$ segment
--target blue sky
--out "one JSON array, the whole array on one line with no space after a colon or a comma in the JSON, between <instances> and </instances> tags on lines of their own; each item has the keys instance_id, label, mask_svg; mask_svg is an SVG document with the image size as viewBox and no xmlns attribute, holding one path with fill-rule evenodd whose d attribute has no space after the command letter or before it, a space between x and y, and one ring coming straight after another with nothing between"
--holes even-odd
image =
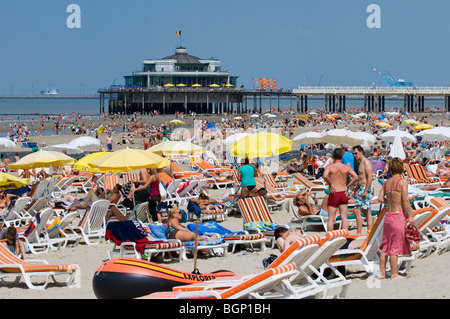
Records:
<instances>
[{"instance_id":1,"label":"blue sky","mask_svg":"<svg viewBox=\"0 0 450 319\"><path fill-rule=\"evenodd\" d=\"M35 94L51 85L59 89L61 94L94 94L100 88L124 83L123 76L140 69L145 58L161 58L173 54L180 40L175 31L182 30L182 41L190 54L203 58L213 57L222 61L222 69L239 76L238 83L252 88L252 78L275 78L279 88L292 89L304 84L317 85L322 75L321 85L366 85L384 82L370 67L390 72L416 85L449 86L450 18L450 1L389 0L323 0L319 1L291 0L221 0L164 1L142 0L71 0L11 1L1 0L0 5L0 94ZM81 29L69 29L65 22L70 14L65 11L71 3L81 6ZM381 28L371 29L367 27L366 21L370 14L365 11L369 4L378 4L381 9Z\"/></svg>"}]
</instances>

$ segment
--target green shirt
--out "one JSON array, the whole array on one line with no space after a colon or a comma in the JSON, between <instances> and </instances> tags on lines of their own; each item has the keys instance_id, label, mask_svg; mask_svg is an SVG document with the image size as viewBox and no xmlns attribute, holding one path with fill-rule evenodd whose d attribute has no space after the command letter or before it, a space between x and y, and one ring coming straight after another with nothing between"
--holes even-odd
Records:
<instances>
[{"instance_id":1,"label":"green shirt","mask_svg":"<svg viewBox=\"0 0 450 319\"><path fill-rule=\"evenodd\" d=\"M255 170L253 166L249 165L244 165L239 168L238 171L241 175L241 187L254 186L256 185L256 180L255 182L254 174Z\"/></svg>"}]
</instances>

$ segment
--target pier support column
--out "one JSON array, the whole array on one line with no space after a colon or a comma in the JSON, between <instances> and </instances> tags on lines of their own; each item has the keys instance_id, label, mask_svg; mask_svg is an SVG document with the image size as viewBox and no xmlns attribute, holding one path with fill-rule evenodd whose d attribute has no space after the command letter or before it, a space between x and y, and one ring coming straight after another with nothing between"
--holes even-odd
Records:
<instances>
[{"instance_id":1,"label":"pier support column","mask_svg":"<svg viewBox=\"0 0 450 319\"><path fill-rule=\"evenodd\" d=\"M328 112L328 97L326 94L324 99L325 101L325 105L324 106L325 108L325 112Z\"/></svg>"},{"instance_id":2,"label":"pier support column","mask_svg":"<svg viewBox=\"0 0 450 319\"><path fill-rule=\"evenodd\" d=\"M368 96L365 95L364 97L364 101L363 110L364 112L368 112L367 106Z\"/></svg>"},{"instance_id":3,"label":"pier support column","mask_svg":"<svg viewBox=\"0 0 450 319\"><path fill-rule=\"evenodd\" d=\"M308 97L309 96L305 95L305 106L304 110L305 108L305 113L309 112L308 111Z\"/></svg>"},{"instance_id":4,"label":"pier support column","mask_svg":"<svg viewBox=\"0 0 450 319\"><path fill-rule=\"evenodd\" d=\"M297 113L300 113L300 96L298 95L296 96L296 100L297 104L296 105Z\"/></svg>"},{"instance_id":5,"label":"pier support column","mask_svg":"<svg viewBox=\"0 0 450 319\"><path fill-rule=\"evenodd\" d=\"M342 96L343 100L343 111L346 112L346 96L344 96L346 95Z\"/></svg>"},{"instance_id":6,"label":"pier support column","mask_svg":"<svg viewBox=\"0 0 450 319\"><path fill-rule=\"evenodd\" d=\"M448 113L450 110L450 96L445 96L445 108Z\"/></svg>"}]
</instances>

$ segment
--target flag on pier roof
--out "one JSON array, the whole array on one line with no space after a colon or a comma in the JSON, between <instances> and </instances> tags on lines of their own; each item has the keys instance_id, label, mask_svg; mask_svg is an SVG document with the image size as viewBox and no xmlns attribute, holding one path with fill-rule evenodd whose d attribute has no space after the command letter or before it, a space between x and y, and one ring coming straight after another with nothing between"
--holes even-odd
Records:
<instances>
[{"instance_id":1,"label":"flag on pier roof","mask_svg":"<svg viewBox=\"0 0 450 319\"><path fill-rule=\"evenodd\" d=\"M176 35L181 35L181 30L179 31L178 32L177 30Z\"/></svg>"}]
</instances>

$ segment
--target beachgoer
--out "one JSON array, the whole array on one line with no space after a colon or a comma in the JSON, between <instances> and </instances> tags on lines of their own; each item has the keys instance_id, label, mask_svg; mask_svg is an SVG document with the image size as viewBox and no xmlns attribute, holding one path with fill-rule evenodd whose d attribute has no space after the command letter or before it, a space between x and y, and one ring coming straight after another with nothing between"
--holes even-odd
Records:
<instances>
[{"instance_id":1,"label":"beachgoer","mask_svg":"<svg viewBox=\"0 0 450 319\"><path fill-rule=\"evenodd\" d=\"M413 210L410 205L410 201L408 197L408 184L405 178L401 177L404 171L404 165L401 159L397 157L388 162L392 175L392 177L385 182L379 194L379 201L382 203L387 203L387 210L384 221L383 238L379 248L381 250L380 259L380 279L386 278L386 268L387 258L389 258L391 273L391 279L395 279L406 278L398 274L398 255L407 255L411 253L410 247L405 231L407 224L405 212L408 214L409 224L414 226Z\"/></svg>"},{"instance_id":2,"label":"beachgoer","mask_svg":"<svg viewBox=\"0 0 450 319\"><path fill-rule=\"evenodd\" d=\"M353 170L355 170L354 163L354 157L349 145L345 144L342 144L341 147L342 151L344 152L342 160L342 164L346 164L350 165Z\"/></svg>"},{"instance_id":3,"label":"beachgoer","mask_svg":"<svg viewBox=\"0 0 450 319\"><path fill-rule=\"evenodd\" d=\"M297 207L299 214L305 216L309 215L313 215L328 216L328 196L327 194L322 202L321 208L315 205L316 204L311 203L309 197L311 193L307 190L302 190L296 194L296 195L293 199L293 205Z\"/></svg>"},{"instance_id":4,"label":"beachgoer","mask_svg":"<svg viewBox=\"0 0 450 319\"><path fill-rule=\"evenodd\" d=\"M163 221L159 212L159 204L161 201L161 197L159 189L160 177L156 169L152 168L148 170L149 174L149 211L153 221L154 222L158 221L160 223Z\"/></svg>"},{"instance_id":5,"label":"beachgoer","mask_svg":"<svg viewBox=\"0 0 450 319\"><path fill-rule=\"evenodd\" d=\"M332 155L334 162L326 167L323 177L329 187L330 192L328 202L328 213L329 217L327 225L327 230L329 231L333 230L335 219L338 208L341 216L343 230L349 227L347 216L348 200L348 188L355 184L358 180L358 176L350 166L342 163L343 151L341 148L336 148ZM347 178L350 177L350 182L347 184Z\"/></svg>"},{"instance_id":6,"label":"beachgoer","mask_svg":"<svg viewBox=\"0 0 450 319\"><path fill-rule=\"evenodd\" d=\"M19 241L19 236L15 227L13 226L3 228L0 232L0 244L6 244L10 251L18 256L19 256L20 253L21 255L22 260L26 260L26 252L24 243L20 240Z\"/></svg>"},{"instance_id":7,"label":"beachgoer","mask_svg":"<svg viewBox=\"0 0 450 319\"><path fill-rule=\"evenodd\" d=\"M241 197L243 198L249 196L250 192L255 188L256 184L256 179L255 181L256 174L257 174L255 169L254 166L249 164L249 159L245 157L244 164L238 170L238 180L240 181L241 185Z\"/></svg>"},{"instance_id":8,"label":"beachgoer","mask_svg":"<svg viewBox=\"0 0 450 319\"><path fill-rule=\"evenodd\" d=\"M181 210L177 207L170 208L168 215L166 229L166 237L169 239L177 239L183 241L194 241L196 236L195 233L182 226L180 222L182 218ZM217 239L217 236L208 237L206 236L199 236L198 239L200 241L205 241L215 239Z\"/></svg>"},{"instance_id":9,"label":"beachgoer","mask_svg":"<svg viewBox=\"0 0 450 319\"><path fill-rule=\"evenodd\" d=\"M372 164L370 160L365 157L363 148L359 145L353 147L353 154L355 158L359 163L358 168L358 181L355 188L354 187L354 192L357 196L355 205L355 209L352 211L355 215L357 228L357 234L362 234L362 226L363 222L361 213L363 213L366 219L367 223L367 228L368 232L371 230L373 223L371 212L371 201L373 196L372 177Z\"/></svg>"},{"instance_id":10,"label":"beachgoer","mask_svg":"<svg viewBox=\"0 0 450 319\"><path fill-rule=\"evenodd\" d=\"M7 214L8 210L8 208L14 198L19 198L19 196L12 194L7 194L4 190L0 190L0 217L1 217Z\"/></svg>"},{"instance_id":11,"label":"beachgoer","mask_svg":"<svg viewBox=\"0 0 450 319\"><path fill-rule=\"evenodd\" d=\"M108 135L106 139L107 149L108 151L112 151L113 144L113 140L110 133L108 133Z\"/></svg>"},{"instance_id":12,"label":"beachgoer","mask_svg":"<svg viewBox=\"0 0 450 319\"><path fill-rule=\"evenodd\" d=\"M295 230L285 228L285 227L280 226L275 229L274 234L277 246L280 251L281 252L285 251L291 245L296 241L304 238L303 231L299 229L295 229Z\"/></svg>"},{"instance_id":13,"label":"beachgoer","mask_svg":"<svg viewBox=\"0 0 450 319\"><path fill-rule=\"evenodd\" d=\"M212 210L216 212L216 213L220 213L220 207L217 205L218 201L209 197L209 196L203 193L201 193L197 199L190 199L190 201L196 203L199 207L199 208L203 210L204 208L209 214Z\"/></svg>"}]
</instances>

